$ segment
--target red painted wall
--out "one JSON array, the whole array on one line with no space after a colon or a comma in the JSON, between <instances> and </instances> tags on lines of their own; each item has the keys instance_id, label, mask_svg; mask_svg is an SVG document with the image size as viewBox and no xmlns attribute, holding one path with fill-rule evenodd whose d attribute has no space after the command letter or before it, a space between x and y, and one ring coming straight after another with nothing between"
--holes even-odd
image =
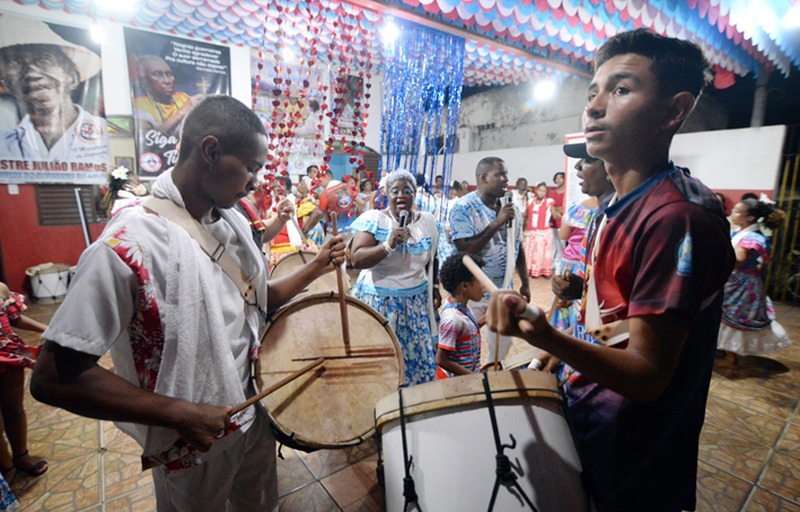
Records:
<instances>
[{"instance_id":1,"label":"red painted wall","mask_svg":"<svg viewBox=\"0 0 800 512\"><path fill-rule=\"evenodd\" d=\"M2 207L0 218L0 246L2 250L2 264L8 286L15 291L30 292L25 271L29 267L48 262L75 264L85 247L85 242L81 225L40 227L34 185L19 185L19 195L9 195L8 185L0 185L0 203ZM90 224L90 234L94 241L106 224Z\"/></svg>"}]
</instances>

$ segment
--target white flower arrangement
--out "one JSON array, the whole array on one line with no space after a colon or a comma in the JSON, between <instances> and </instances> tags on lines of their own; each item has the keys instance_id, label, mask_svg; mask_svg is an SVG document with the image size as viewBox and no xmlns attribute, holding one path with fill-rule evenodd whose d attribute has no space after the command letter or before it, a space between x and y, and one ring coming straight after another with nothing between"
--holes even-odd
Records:
<instances>
[{"instance_id":1,"label":"white flower arrangement","mask_svg":"<svg viewBox=\"0 0 800 512\"><path fill-rule=\"evenodd\" d=\"M123 166L115 167L111 172L112 178L120 180L128 180L129 169Z\"/></svg>"}]
</instances>

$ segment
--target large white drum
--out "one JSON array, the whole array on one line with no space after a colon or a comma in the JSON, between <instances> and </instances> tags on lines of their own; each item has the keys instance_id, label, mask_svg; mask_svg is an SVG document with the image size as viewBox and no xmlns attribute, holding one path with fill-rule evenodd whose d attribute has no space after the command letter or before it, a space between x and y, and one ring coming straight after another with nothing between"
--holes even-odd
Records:
<instances>
[{"instance_id":1,"label":"large white drum","mask_svg":"<svg viewBox=\"0 0 800 512\"><path fill-rule=\"evenodd\" d=\"M29 279L33 299L37 302L43 303L48 302L60 302L65 296L67 292L69 277L69 265L61 263L45 263L26 269L26 274Z\"/></svg>"},{"instance_id":2,"label":"large white drum","mask_svg":"<svg viewBox=\"0 0 800 512\"><path fill-rule=\"evenodd\" d=\"M419 504L423 511L488 511L495 481L496 449L481 374L450 378L403 389L407 447L413 462L410 473L414 480ZM516 448L504 450L518 476L517 483L540 512L589 511L588 502L580 481L581 466L562 408L562 400L553 375L532 371L503 371L488 373L501 443L510 444L510 434L517 440ZM382 436L387 512L402 512L404 503L403 491L404 459L397 392L380 399L376 406L377 429ZM500 486L493 510L500 512L531 510L516 490Z\"/></svg>"}]
</instances>

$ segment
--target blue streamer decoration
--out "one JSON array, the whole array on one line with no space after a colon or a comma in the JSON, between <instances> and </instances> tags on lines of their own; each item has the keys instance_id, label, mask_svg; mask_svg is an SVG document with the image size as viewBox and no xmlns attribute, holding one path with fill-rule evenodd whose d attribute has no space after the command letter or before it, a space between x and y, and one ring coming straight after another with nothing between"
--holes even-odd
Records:
<instances>
[{"instance_id":1,"label":"blue streamer decoration","mask_svg":"<svg viewBox=\"0 0 800 512\"><path fill-rule=\"evenodd\" d=\"M436 175L443 176L442 195L448 198L452 172L464 74L465 39L419 26L403 25L400 35L393 45L386 48L380 147L381 151L380 170L390 172L402 168L415 175L423 175L426 189L432 184ZM446 208L439 208L440 221L445 221L447 214Z\"/></svg>"}]
</instances>

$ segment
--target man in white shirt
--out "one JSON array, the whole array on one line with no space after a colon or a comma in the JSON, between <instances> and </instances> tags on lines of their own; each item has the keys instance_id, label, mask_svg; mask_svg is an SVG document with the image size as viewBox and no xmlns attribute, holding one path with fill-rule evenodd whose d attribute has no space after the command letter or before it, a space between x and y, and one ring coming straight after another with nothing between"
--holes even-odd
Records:
<instances>
[{"instance_id":1,"label":"man in white shirt","mask_svg":"<svg viewBox=\"0 0 800 512\"><path fill-rule=\"evenodd\" d=\"M158 510L278 510L274 439L260 403L231 416L232 408L254 394L250 372L251 362L257 355L268 309L275 309L345 259L341 237L334 237L315 258L294 274L268 283L265 259L253 241L247 221L231 207L257 186L257 174L267 160L267 137L258 117L239 101L226 96L210 96L201 101L185 118L178 161L174 169L159 176L152 194L179 209L200 234L205 230L219 246L214 254L229 254L247 289L204 251L196 237L150 203L124 209L110 221L102 235L82 256L70 291L44 334L45 343L32 378L31 391L36 399L88 417L111 420L143 446L143 468L153 467ZM110 372L97 364L98 358L110 350L116 370Z\"/></svg>"}]
</instances>

